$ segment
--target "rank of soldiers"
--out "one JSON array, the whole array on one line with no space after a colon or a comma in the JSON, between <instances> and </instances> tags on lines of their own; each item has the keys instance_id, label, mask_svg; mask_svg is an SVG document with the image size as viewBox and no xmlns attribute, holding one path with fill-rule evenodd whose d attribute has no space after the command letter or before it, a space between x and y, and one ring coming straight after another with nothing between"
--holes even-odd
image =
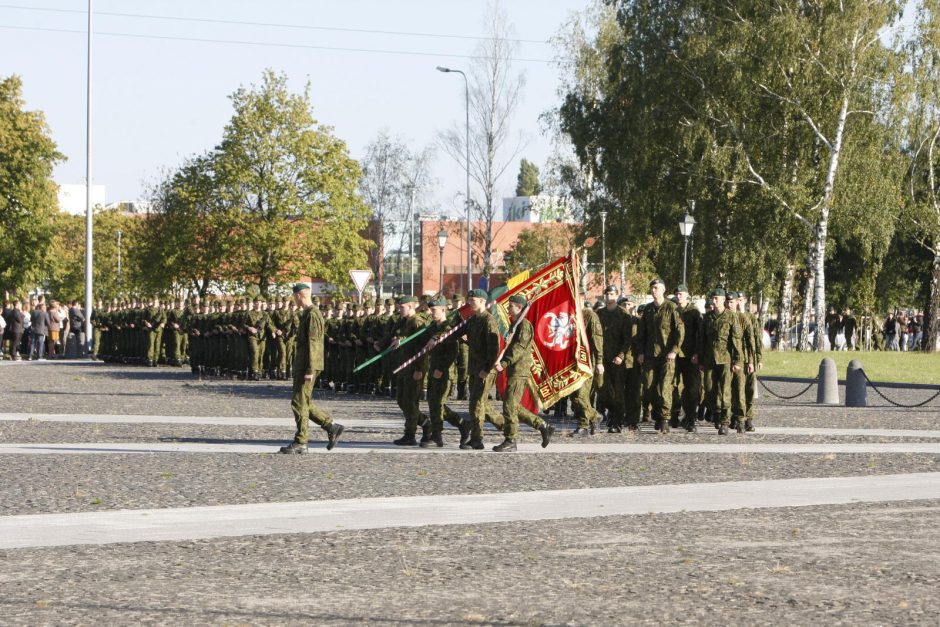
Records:
<instances>
[{"instance_id":1,"label":"rank of soldiers","mask_svg":"<svg viewBox=\"0 0 940 627\"><path fill-rule=\"evenodd\" d=\"M488 309L488 293L473 289L466 300L474 312L460 333L447 334L457 322L450 312L464 305L463 299L401 297L363 306L347 303L320 305L305 284L296 284L292 298L185 300L162 303L158 300L98 304L94 318L94 352L100 359L128 364L189 366L196 376L234 376L248 380L275 379L294 380L293 409L298 428L294 441L280 450L287 453L306 452L307 419L326 429L331 449L344 430L312 403L313 387L353 393L394 397L404 416L404 434L393 443L399 446L444 447L443 428L445 421L458 429L460 449L483 449L483 422L491 422L505 437L493 450L515 451L520 421L541 433L543 446L549 445L555 428L520 404L521 395L530 381L533 329L523 312L527 303L520 297L512 297L507 305L513 325L504 350L500 353L499 328ZM603 423L609 433L637 431L641 422L651 421L660 434L681 428L694 433L702 421L710 421L721 435L754 431L754 403L757 371L762 367L762 332L759 320L745 294L716 288L707 297L704 316L691 301L687 287L681 284L668 299L663 281L650 282L651 301L639 306L634 295L621 296L615 285L605 288L603 304L585 303L582 311L585 333L595 367L592 377L576 392L555 407L556 416L565 415L569 400L578 424L571 437L591 437ZM498 372L508 376L501 414L490 408ZM416 355L430 339L446 336L431 352L396 373L394 369ZM469 401L469 419L463 419L445 403L450 398ZM427 338L398 347L403 339L428 326ZM389 348L391 352L355 373L355 367ZM427 399L428 416L420 411L420 399Z\"/></svg>"}]
</instances>

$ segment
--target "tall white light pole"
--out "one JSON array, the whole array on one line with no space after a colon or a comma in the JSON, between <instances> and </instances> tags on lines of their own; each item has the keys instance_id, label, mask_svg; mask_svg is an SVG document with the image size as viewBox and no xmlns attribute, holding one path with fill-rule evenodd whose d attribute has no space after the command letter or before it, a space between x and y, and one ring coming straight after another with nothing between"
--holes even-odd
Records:
<instances>
[{"instance_id":1,"label":"tall white light pole","mask_svg":"<svg viewBox=\"0 0 940 627\"><path fill-rule=\"evenodd\" d=\"M440 66L436 66L438 71L446 73L458 73L463 77L465 84L466 132L465 144L466 146L466 194L465 199L467 208L466 217L467 241L467 293L472 289L472 239L470 185L470 151L469 136L470 132L469 99L469 83L466 75L463 71Z\"/></svg>"},{"instance_id":2,"label":"tall white light pole","mask_svg":"<svg viewBox=\"0 0 940 627\"><path fill-rule=\"evenodd\" d=\"M93 284L93 218L92 195L92 70L93 0L88 0L87 31L87 73L86 96L86 240L85 263L85 295L84 299L85 327L85 354L89 354L92 347L92 331L91 320L93 308L92 302Z\"/></svg>"}]
</instances>

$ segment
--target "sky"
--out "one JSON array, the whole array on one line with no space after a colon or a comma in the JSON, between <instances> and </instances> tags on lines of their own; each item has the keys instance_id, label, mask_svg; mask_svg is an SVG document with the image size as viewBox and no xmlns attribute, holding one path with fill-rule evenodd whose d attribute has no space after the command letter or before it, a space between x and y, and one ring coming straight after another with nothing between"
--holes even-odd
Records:
<instances>
[{"instance_id":1,"label":"sky","mask_svg":"<svg viewBox=\"0 0 940 627\"><path fill-rule=\"evenodd\" d=\"M383 128L416 149L435 143L437 132L464 120L464 90L461 76L434 71L437 64L466 70L483 31L485 0L94 0L93 77L93 182L107 186L107 202L145 198L148 186L189 157L215 147L232 112L228 96L241 86L259 82L265 67L287 74L292 91L301 91L309 80L315 118L346 142L354 159L362 157L365 147ZM86 0L16 0L0 6L0 76L21 75L27 109L44 111L54 139L68 160L54 170L57 184L84 183L85 173ZM537 117L557 104L558 73L549 40L573 12L582 10L588 0L502 0L520 41L513 69L524 72L526 83L512 126L530 138L521 156L542 166L552 145L542 131ZM466 185L462 168L439 149L432 170L436 183L423 213L453 214L463 199L455 195ZM500 183L504 195L512 195L518 165L513 165ZM128 14L178 18L162 19L132 17ZM378 53L321 48L367 49ZM206 39L256 43L215 43Z\"/></svg>"}]
</instances>

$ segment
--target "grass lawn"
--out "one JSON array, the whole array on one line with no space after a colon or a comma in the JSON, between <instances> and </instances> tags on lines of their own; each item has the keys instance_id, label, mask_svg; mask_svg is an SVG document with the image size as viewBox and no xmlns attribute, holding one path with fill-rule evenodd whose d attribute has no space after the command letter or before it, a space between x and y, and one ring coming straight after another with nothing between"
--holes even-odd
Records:
<instances>
[{"instance_id":1,"label":"grass lawn","mask_svg":"<svg viewBox=\"0 0 940 627\"><path fill-rule=\"evenodd\" d=\"M934 355L920 353L898 352L856 352L840 351L819 353L815 352L785 352L769 351L765 349L763 354L764 364L761 374L771 376L784 376L810 378L817 376L821 360L827 357L832 358L836 363L839 379L845 379L848 362L853 359L859 360L870 379L874 381L916 383L940 385L940 354Z\"/></svg>"}]
</instances>

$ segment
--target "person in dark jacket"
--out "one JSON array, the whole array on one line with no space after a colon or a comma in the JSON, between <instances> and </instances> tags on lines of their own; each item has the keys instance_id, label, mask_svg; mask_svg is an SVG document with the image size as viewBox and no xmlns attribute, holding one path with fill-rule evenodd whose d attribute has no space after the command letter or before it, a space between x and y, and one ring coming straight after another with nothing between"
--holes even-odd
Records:
<instances>
[{"instance_id":1,"label":"person in dark jacket","mask_svg":"<svg viewBox=\"0 0 940 627\"><path fill-rule=\"evenodd\" d=\"M5 311L5 317L7 324L5 332L6 336L10 343L10 358L18 361L20 358L18 350L22 341L25 328L25 318L22 309L22 304L18 299L9 310Z\"/></svg>"},{"instance_id":2,"label":"person in dark jacket","mask_svg":"<svg viewBox=\"0 0 940 627\"><path fill-rule=\"evenodd\" d=\"M30 359L34 359L43 360L46 340L50 327L50 320L45 304L39 304L34 310L31 315L30 332Z\"/></svg>"}]
</instances>

